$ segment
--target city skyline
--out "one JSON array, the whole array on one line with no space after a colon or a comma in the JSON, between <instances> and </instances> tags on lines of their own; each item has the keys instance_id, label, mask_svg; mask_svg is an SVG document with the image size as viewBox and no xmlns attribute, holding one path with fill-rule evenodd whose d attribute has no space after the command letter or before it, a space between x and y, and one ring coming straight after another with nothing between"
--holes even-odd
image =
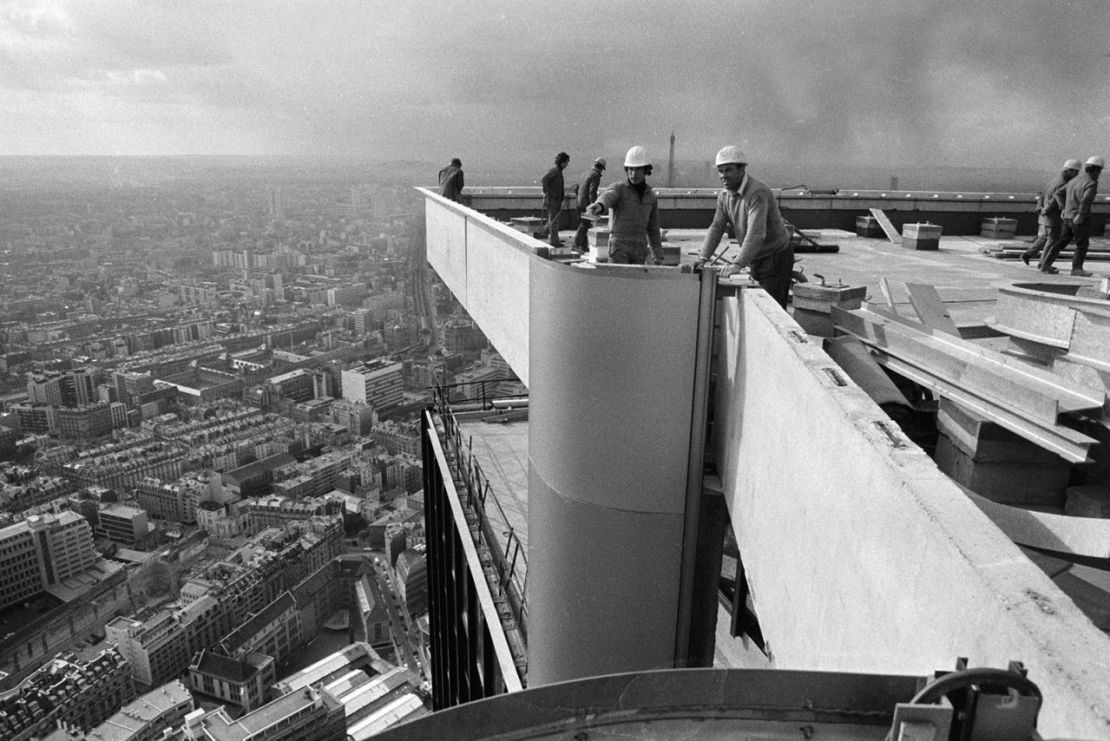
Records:
<instances>
[{"instance_id":1,"label":"city skyline","mask_svg":"<svg viewBox=\"0 0 1110 741\"><path fill-rule=\"evenodd\" d=\"M1110 14L1101 3L1068 2L1048 7L1009 4L753 2L595 4L572 1L542 8L483 1L458 7L436 3L205 3L11 2L0 7L0 40L5 50L0 79L5 127L0 136L0 155L97 155L282 154L440 161L452 156L501 167L547 159L561 148L583 157L617 153L638 142L663 162L671 130L676 131L679 159L705 160L723 143L739 143L755 162L1046 168L1058 158L1099 154L1106 112L1088 102L1106 99L1109 53L1099 34Z\"/></svg>"}]
</instances>

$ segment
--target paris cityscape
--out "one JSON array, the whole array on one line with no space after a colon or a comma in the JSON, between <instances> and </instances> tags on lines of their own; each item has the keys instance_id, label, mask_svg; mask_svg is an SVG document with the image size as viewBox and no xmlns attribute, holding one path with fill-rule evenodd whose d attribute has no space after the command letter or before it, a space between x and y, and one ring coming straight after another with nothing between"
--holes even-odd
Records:
<instances>
[{"instance_id":1,"label":"paris cityscape","mask_svg":"<svg viewBox=\"0 0 1110 741\"><path fill-rule=\"evenodd\" d=\"M9 692L0 703L0 737L64 738L135 722L127 708L139 702L145 720L169 726L193 708L222 708L228 724L280 696L279 683L343 649L350 667L374 666L386 703L422 710L428 694L427 597L418 416L435 384L452 387L460 397L521 394L522 386L449 294L432 283L423 265L423 201L410 183L373 183L359 169L310 163L217 159L128 163L68 160L52 171L41 163L9 163L0 199L2 338L0 541L0 680ZM345 728L342 704L333 701L314 722Z\"/></svg>"}]
</instances>

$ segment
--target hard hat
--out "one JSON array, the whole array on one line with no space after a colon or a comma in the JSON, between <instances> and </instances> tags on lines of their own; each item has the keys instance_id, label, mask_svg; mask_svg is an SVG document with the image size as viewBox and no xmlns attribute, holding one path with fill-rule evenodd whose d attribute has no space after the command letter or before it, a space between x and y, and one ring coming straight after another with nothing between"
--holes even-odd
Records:
<instances>
[{"instance_id":1,"label":"hard hat","mask_svg":"<svg viewBox=\"0 0 1110 741\"><path fill-rule=\"evenodd\" d=\"M607 165L606 160L600 157L595 160L595 164L602 169L606 169Z\"/></svg>"},{"instance_id":2,"label":"hard hat","mask_svg":"<svg viewBox=\"0 0 1110 741\"><path fill-rule=\"evenodd\" d=\"M1073 158L1067 160L1064 164L1062 169L1071 169L1078 170L1082 169L1082 165L1078 159Z\"/></svg>"},{"instance_id":3,"label":"hard hat","mask_svg":"<svg viewBox=\"0 0 1110 741\"><path fill-rule=\"evenodd\" d=\"M715 161L715 166L721 166L727 164L747 165L747 161L746 157L739 147L731 145L724 147L718 151Z\"/></svg>"},{"instance_id":4,"label":"hard hat","mask_svg":"<svg viewBox=\"0 0 1110 741\"><path fill-rule=\"evenodd\" d=\"M632 167L647 167L651 164L648 158L644 147L638 145L630 148L627 152L623 166L627 168Z\"/></svg>"},{"instance_id":5,"label":"hard hat","mask_svg":"<svg viewBox=\"0 0 1110 741\"><path fill-rule=\"evenodd\" d=\"M1105 161L1103 157L1099 156L1092 156L1086 161L1085 165L1092 165L1096 166L1100 168L1105 168Z\"/></svg>"}]
</instances>

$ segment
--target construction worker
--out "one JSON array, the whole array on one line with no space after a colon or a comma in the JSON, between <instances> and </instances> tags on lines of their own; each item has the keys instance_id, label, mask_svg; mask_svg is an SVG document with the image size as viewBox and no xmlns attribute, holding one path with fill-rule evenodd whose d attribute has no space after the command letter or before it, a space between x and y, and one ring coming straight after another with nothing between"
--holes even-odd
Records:
<instances>
[{"instance_id":1,"label":"construction worker","mask_svg":"<svg viewBox=\"0 0 1110 741\"><path fill-rule=\"evenodd\" d=\"M577 204L579 215L579 221L574 240L575 248L582 252L588 249L587 234L591 225L590 220L582 218L588 206L596 200L602 172L606 169L606 162L604 158L598 157L592 167L583 177L579 185L577 193Z\"/></svg>"},{"instance_id":2,"label":"construction worker","mask_svg":"<svg viewBox=\"0 0 1110 741\"><path fill-rule=\"evenodd\" d=\"M596 216L610 210L609 261L614 263L633 264L661 264L663 259L662 241L659 220L657 195L645 179L652 173L652 166L643 146L633 146L627 151L624 163L626 180L613 183L590 204L585 211Z\"/></svg>"},{"instance_id":3,"label":"construction worker","mask_svg":"<svg viewBox=\"0 0 1110 741\"><path fill-rule=\"evenodd\" d=\"M1067 159L1060 174L1052 178L1038 197L1037 209L1038 213L1038 236L1031 246L1021 254L1022 261L1028 266L1031 259L1038 258L1046 244L1051 245L1060 235L1062 224L1060 205L1057 201L1057 193L1061 191L1061 200L1063 200L1062 191L1068 182L1077 175L1082 166L1078 159Z\"/></svg>"},{"instance_id":4,"label":"construction worker","mask_svg":"<svg viewBox=\"0 0 1110 741\"><path fill-rule=\"evenodd\" d=\"M1063 189L1062 216L1062 227L1060 235L1047 249L1042 259L1040 269L1044 273L1058 273L1052 264L1061 251L1074 239L1075 245L1072 263L1071 275L1085 277L1093 274L1082 267L1087 253L1091 226L1091 207L1097 192L1099 175L1106 165L1102 156L1092 156L1085 163L1083 173L1069 182ZM1062 202L1058 191L1056 198L1057 203Z\"/></svg>"},{"instance_id":5,"label":"construction worker","mask_svg":"<svg viewBox=\"0 0 1110 741\"><path fill-rule=\"evenodd\" d=\"M776 200L769 187L750 176L746 171L747 161L743 152L736 146L725 146L717 153L715 162L719 177L724 187L718 196L714 218L706 234L699 257L692 266L698 271L717 250L727 224L731 224L733 232L740 246L736 258L724 268L720 277L728 277L742 268L749 267L751 276L785 309L787 303L793 268L793 249Z\"/></svg>"},{"instance_id":6,"label":"construction worker","mask_svg":"<svg viewBox=\"0 0 1110 741\"><path fill-rule=\"evenodd\" d=\"M554 247L561 247L561 242L558 231L558 220L561 214L563 202L565 195L564 180L562 172L569 164L570 158L566 152L560 152L555 156L554 167L547 171L541 180L544 200L543 204L547 218L547 224L540 237L550 236L550 244Z\"/></svg>"},{"instance_id":7,"label":"construction worker","mask_svg":"<svg viewBox=\"0 0 1110 741\"><path fill-rule=\"evenodd\" d=\"M461 192L464 186L464 174L461 168L461 160L458 158L453 158L448 166L442 168L439 172L438 179L442 196L451 200L461 202L462 199Z\"/></svg>"}]
</instances>

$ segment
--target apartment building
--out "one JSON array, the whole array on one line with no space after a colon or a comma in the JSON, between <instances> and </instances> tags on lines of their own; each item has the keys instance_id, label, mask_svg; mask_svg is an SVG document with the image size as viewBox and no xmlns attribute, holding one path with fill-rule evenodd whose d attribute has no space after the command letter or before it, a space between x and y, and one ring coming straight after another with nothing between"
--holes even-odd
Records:
<instances>
[{"instance_id":1,"label":"apartment building","mask_svg":"<svg viewBox=\"0 0 1110 741\"><path fill-rule=\"evenodd\" d=\"M23 522L0 529L0 609L30 599L52 585L84 572L93 566L97 559L93 546L92 531L87 521L80 515L70 510L54 515L49 514L32 516Z\"/></svg>"},{"instance_id":2,"label":"apartment building","mask_svg":"<svg viewBox=\"0 0 1110 741\"><path fill-rule=\"evenodd\" d=\"M402 363L382 359L378 359L341 371L342 398L370 405L377 412L387 410L400 404L403 398L402 394L403 388Z\"/></svg>"},{"instance_id":3,"label":"apartment building","mask_svg":"<svg viewBox=\"0 0 1110 741\"><path fill-rule=\"evenodd\" d=\"M57 726L74 728L86 732L109 716L135 696L135 689L127 661L116 648L108 648L91 660L81 660L74 657L54 659L28 677L13 694L0 701L0 738L16 741L41 737Z\"/></svg>"}]
</instances>

